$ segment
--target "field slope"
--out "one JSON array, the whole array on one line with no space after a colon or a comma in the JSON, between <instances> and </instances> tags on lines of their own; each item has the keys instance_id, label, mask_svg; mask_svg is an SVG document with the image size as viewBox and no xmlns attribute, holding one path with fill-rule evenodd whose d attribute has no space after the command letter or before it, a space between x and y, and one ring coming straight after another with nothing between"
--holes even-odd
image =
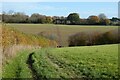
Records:
<instances>
[{"instance_id":1,"label":"field slope","mask_svg":"<svg viewBox=\"0 0 120 80\"><path fill-rule=\"evenodd\" d=\"M91 33L98 32L102 33L113 30L118 30L118 26L103 26L87 25L63 25L47 24L6 24L6 26L14 27L16 29L25 33L30 34L40 35L40 33L46 34L48 37L53 37L54 39L58 39L56 40L61 42L59 43L63 46L68 46L68 40L69 36L70 36L79 32Z\"/></svg>"},{"instance_id":2,"label":"field slope","mask_svg":"<svg viewBox=\"0 0 120 80\"><path fill-rule=\"evenodd\" d=\"M17 30L12 27L7 26L4 25L0 26L0 36L1 34L0 42L0 46L1 44L0 49L0 60L1 58L0 63L0 77L1 79L2 68L2 64L3 66L7 64L8 61L9 63L9 60L16 56L17 54L18 56L17 52L22 50L31 49L45 47L51 47L49 46L54 47L56 47L57 43L55 41L44 38L44 37L31 34L26 34Z\"/></svg>"},{"instance_id":3,"label":"field slope","mask_svg":"<svg viewBox=\"0 0 120 80\"><path fill-rule=\"evenodd\" d=\"M31 77L35 79L41 79L60 78L65 79L72 78L118 78L118 44L112 44L114 45L109 45L93 46L75 47L69 47L71 48L65 47L67 48L44 48L32 51L20 52L22 53L18 56L8 64L4 67L3 73L3 77L5 78L14 77L24 78L25 76L24 77L25 73L27 75L26 78L30 78ZM20 72L18 71L23 71L22 73L16 76L16 75L13 74L16 74ZM19 60L15 61L15 60L19 58ZM17 66L13 67L13 64L15 65ZM13 75L11 75L11 71ZM8 68L11 67L11 69ZM18 67L19 65L19 69ZM16 72L17 70L17 73Z\"/></svg>"},{"instance_id":4,"label":"field slope","mask_svg":"<svg viewBox=\"0 0 120 80\"><path fill-rule=\"evenodd\" d=\"M17 30L12 27L10 27L2 26L2 41L0 43L1 44L3 49L3 53L0 54L2 54L4 59L6 58L6 59L10 58L15 54L16 54L17 51L23 49L29 48L44 47L52 46L56 46L57 44L55 41L47 39L43 37L30 34L26 34Z\"/></svg>"}]
</instances>

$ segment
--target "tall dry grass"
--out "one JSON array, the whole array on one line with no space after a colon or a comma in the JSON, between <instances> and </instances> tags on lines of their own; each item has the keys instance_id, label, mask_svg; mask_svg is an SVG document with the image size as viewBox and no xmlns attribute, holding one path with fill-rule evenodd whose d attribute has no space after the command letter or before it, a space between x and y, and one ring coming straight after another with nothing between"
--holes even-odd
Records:
<instances>
[{"instance_id":1,"label":"tall dry grass","mask_svg":"<svg viewBox=\"0 0 120 80\"><path fill-rule=\"evenodd\" d=\"M20 45L13 45L7 46L7 47L3 49L3 55L2 56L3 62L6 61L17 55L17 54L19 51L28 50L37 49L42 48L40 46L36 46L28 45L22 45L18 44ZM5 63L3 63L3 64L4 64Z\"/></svg>"},{"instance_id":2,"label":"tall dry grass","mask_svg":"<svg viewBox=\"0 0 120 80\"><path fill-rule=\"evenodd\" d=\"M2 25L0 23L0 79L2 76Z\"/></svg>"}]
</instances>

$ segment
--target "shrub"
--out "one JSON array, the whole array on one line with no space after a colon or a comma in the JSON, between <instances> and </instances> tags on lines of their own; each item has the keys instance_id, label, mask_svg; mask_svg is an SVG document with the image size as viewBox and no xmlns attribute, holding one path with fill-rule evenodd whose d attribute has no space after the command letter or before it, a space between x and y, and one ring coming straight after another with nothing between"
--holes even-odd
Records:
<instances>
[{"instance_id":1,"label":"shrub","mask_svg":"<svg viewBox=\"0 0 120 80\"><path fill-rule=\"evenodd\" d=\"M82 33L84 32L80 33L77 33L73 35L70 36L68 40L69 46L88 46L95 45L110 44L115 44L120 42L120 40L119 42L120 36L118 36L118 31L116 30L111 30L113 31L109 31L104 33L95 32L91 33Z\"/></svg>"},{"instance_id":2,"label":"shrub","mask_svg":"<svg viewBox=\"0 0 120 80\"><path fill-rule=\"evenodd\" d=\"M86 45L86 44L88 41L87 37L88 38L87 36L88 35L82 32L80 33L75 34L71 36L70 35L68 42L69 40L69 46L82 46Z\"/></svg>"},{"instance_id":3,"label":"shrub","mask_svg":"<svg viewBox=\"0 0 120 80\"><path fill-rule=\"evenodd\" d=\"M38 33L38 36L41 36L46 38L50 40L55 40L56 41L58 37L56 36L58 35L52 34L48 32L43 31L43 32Z\"/></svg>"}]
</instances>

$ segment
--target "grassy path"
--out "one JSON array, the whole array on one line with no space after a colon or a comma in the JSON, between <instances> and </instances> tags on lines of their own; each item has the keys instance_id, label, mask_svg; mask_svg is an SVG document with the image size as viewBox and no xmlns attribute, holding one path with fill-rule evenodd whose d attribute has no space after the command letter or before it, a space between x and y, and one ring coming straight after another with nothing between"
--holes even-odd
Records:
<instances>
[{"instance_id":1,"label":"grassy path","mask_svg":"<svg viewBox=\"0 0 120 80\"><path fill-rule=\"evenodd\" d=\"M27 64L26 63L28 56L31 51L26 50L22 50L24 51L19 52L17 56L9 61L9 62L4 65L2 72L2 78L32 78L31 72L30 69L29 69Z\"/></svg>"},{"instance_id":2,"label":"grassy path","mask_svg":"<svg viewBox=\"0 0 120 80\"><path fill-rule=\"evenodd\" d=\"M3 77L6 78L33 78L34 80L41 79L45 80L60 79L64 79L62 80L73 78L106 78L110 79L109 78L113 79L118 78L118 45L116 44L112 45L93 46L75 47L67 48L69 47L63 48L43 48L32 51L22 51L21 54L14 59L8 64L5 66L4 71Z\"/></svg>"},{"instance_id":3,"label":"grassy path","mask_svg":"<svg viewBox=\"0 0 120 80\"><path fill-rule=\"evenodd\" d=\"M33 67L34 60L33 60L32 56L34 53L35 52L31 53L30 53L28 58L27 61L28 67L31 71L33 80L34 79L35 80L41 79L40 78L37 73L37 72Z\"/></svg>"}]
</instances>

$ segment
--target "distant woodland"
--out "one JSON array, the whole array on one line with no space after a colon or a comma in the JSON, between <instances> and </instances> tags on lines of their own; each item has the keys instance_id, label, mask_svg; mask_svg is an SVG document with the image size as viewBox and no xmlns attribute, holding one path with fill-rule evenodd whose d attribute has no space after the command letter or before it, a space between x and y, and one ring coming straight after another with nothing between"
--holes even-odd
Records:
<instances>
[{"instance_id":1,"label":"distant woodland","mask_svg":"<svg viewBox=\"0 0 120 80\"><path fill-rule=\"evenodd\" d=\"M120 25L120 18L114 17L110 18L112 19L107 18L107 16L103 13L100 14L96 16L97 15L91 15L87 18L85 19L81 18L79 14L77 13L70 13L67 17L61 16L50 16L42 15L38 13L34 13L30 15L31 16L24 14L26 13L16 12L9 11L8 13L4 12L0 15L1 21L1 22L8 23L34 23L38 24L36 23L43 24L47 24L45 23L50 24L60 24L75 25L116 25L116 26Z\"/></svg>"}]
</instances>

